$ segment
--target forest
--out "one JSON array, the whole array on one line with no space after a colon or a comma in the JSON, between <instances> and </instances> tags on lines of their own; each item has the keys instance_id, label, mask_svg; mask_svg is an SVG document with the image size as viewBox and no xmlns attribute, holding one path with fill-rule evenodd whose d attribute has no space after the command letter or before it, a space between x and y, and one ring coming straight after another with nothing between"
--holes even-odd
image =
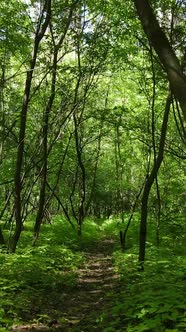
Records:
<instances>
[{"instance_id":1,"label":"forest","mask_svg":"<svg viewBox=\"0 0 186 332\"><path fill-rule=\"evenodd\" d=\"M185 245L186 195L186 0L7 0L0 0L0 7L0 332L55 332L115 332L184 332L186 328Z\"/></svg>"}]
</instances>

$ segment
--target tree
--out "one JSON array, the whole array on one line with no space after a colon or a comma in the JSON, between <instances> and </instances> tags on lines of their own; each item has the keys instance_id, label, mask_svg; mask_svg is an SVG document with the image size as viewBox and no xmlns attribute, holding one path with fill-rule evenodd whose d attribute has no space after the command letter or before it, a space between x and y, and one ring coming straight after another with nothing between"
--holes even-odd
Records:
<instances>
[{"instance_id":1,"label":"tree","mask_svg":"<svg viewBox=\"0 0 186 332\"><path fill-rule=\"evenodd\" d=\"M139 255L139 262L141 266L141 267L143 271L144 266L145 254L146 234L147 222L147 216L148 202L150 191L156 177L157 177L158 171L160 167L163 160L164 151L166 134L167 130L168 120L170 109L172 99L171 94L169 94L166 101L165 109L164 114L161 131L161 135L159 145L159 149L157 157L154 161L154 164L152 169L150 173L147 177L144 187L142 198L141 211L140 233Z\"/></svg>"},{"instance_id":2,"label":"tree","mask_svg":"<svg viewBox=\"0 0 186 332\"><path fill-rule=\"evenodd\" d=\"M50 113L52 109L55 98L56 92L57 63L59 62L58 55L61 49L67 33L72 20L73 13L76 8L77 1L73 3L69 9L69 12L67 16L66 23L64 19L65 28L63 32L60 37L58 35L58 39L57 43L54 36L54 32L52 29L52 22L50 26L52 36L53 48L52 72L51 85L51 89L50 93L48 97L48 101L43 115L42 140L42 157L43 163L41 173L42 178L40 191L39 202L39 206L36 218L34 229L34 244L37 239L39 234L40 226L42 222L44 213L46 199L45 198L46 194L47 178L48 156L48 137L49 119Z\"/></svg>"},{"instance_id":3,"label":"tree","mask_svg":"<svg viewBox=\"0 0 186 332\"><path fill-rule=\"evenodd\" d=\"M34 241L38 236L43 222L52 222L55 215L60 214L80 234L87 216L95 218L116 218L122 233L123 246L125 246L126 233L130 235L132 222L137 226L141 214L141 230L146 222L148 210L149 223L153 222L155 228L166 214L175 213L179 207L180 215L184 212L183 185L178 176L179 171L183 172L185 154L184 150L185 132L181 111L177 100L173 101L166 134L167 138L163 149L164 163L158 157L163 114L164 95L167 94L168 85L160 62L153 51L153 44L146 39L134 14L133 1L126 0L126 6L121 7L118 0L104 2L92 1L51 1L51 9L48 1L9 1L6 11L6 2L2 0L1 4L0 31L0 42L2 46L0 52L1 63L0 68L0 166L0 210L1 234L6 240L8 231L10 235L10 251L14 252L24 225L33 221ZM184 54L184 36L185 28L181 22L183 14L180 6L173 0L168 8L163 8L169 1L159 0L157 15L161 14L160 23L162 32L169 36L169 45L181 59ZM140 251L141 261L145 248L146 233L141 239ZM176 191L174 180L179 185L179 194L174 196L171 191ZM169 10L175 11L173 23L169 19ZM141 211L139 201L145 181ZM166 170L169 174L170 184L166 178Z\"/></svg>"},{"instance_id":4,"label":"tree","mask_svg":"<svg viewBox=\"0 0 186 332\"><path fill-rule=\"evenodd\" d=\"M148 38L150 43L154 48L167 74L171 89L173 93L178 100L180 104L185 122L186 120L186 78L183 72L182 67L168 39L166 35L161 27L150 5L148 0L134 0L135 5L141 22L144 30Z\"/></svg>"},{"instance_id":5,"label":"tree","mask_svg":"<svg viewBox=\"0 0 186 332\"><path fill-rule=\"evenodd\" d=\"M30 65L27 71L23 100L21 113L20 116L20 126L18 144L17 156L15 176L15 211L16 227L13 235L9 243L9 248L10 252L15 252L16 246L20 236L22 228L22 206L21 202L22 180L23 182L22 175L22 168L24 152L24 146L26 127L26 121L29 103L30 99L30 95L33 73L36 64L38 49L39 49L39 45L42 39L49 24L50 19L51 15L51 0L46 0L43 7L41 14L38 20L35 35L33 49L33 53L30 61Z\"/></svg>"}]
</instances>

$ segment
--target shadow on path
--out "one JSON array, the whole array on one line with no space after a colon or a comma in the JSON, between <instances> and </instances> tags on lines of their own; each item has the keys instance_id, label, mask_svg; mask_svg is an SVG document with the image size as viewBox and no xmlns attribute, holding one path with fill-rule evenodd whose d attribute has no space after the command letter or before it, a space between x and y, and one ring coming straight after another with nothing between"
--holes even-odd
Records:
<instances>
[{"instance_id":1,"label":"shadow on path","mask_svg":"<svg viewBox=\"0 0 186 332\"><path fill-rule=\"evenodd\" d=\"M56 319L50 326L38 325L34 324L27 326L19 326L12 328L11 332L19 332L28 331L39 332L43 331L80 332L104 331L103 314L108 313L112 306L112 293L118 289L119 277L115 272L113 267L111 254L112 254L114 244L112 240L106 240L101 242L95 243L94 247L88 252L84 252L85 257L85 261L82 267L77 271L78 275L78 280L76 288L68 290L64 290L61 303L60 302L62 320L60 320L60 324Z\"/></svg>"}]
</instances>

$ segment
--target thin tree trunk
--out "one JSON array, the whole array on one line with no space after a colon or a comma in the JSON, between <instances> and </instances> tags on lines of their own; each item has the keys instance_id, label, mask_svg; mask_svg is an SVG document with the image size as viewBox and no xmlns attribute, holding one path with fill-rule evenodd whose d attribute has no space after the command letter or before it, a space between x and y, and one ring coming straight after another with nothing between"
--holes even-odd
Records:
<instances>
[{"instance_id":1,"label":"thin tree trunk","mask_svg":"<svg viewBox=\"0 0 186 332\"><path fill-rule=\"evenodd\" d=\"M6 68L5 64L6 63L2 63L1 68L2 66L2 74L0 80L0 114L1 128L1 132L0 149L0 164L2 163L3 159L3 155L5 136L5 119L4 102L4 97L5 79L5 68ZM4 54L4 62L5 62L5 58L6 54Z\"/></svg>"},{"instance_id":2,"label":"thin tree trunk","mask_svg":"<svg viewBox=\"0 0 186 332\"><path fill-rule=\"evenodd\" d=\"M98 165L101 148L101 143L103 131L104 119L104 117L102 117L101 120L99 132L98 138L97 151L96 157L93 174L93 179L90 193L85 209L85 215L86 215L91 204L92 200L93 199L96 185L96 180ZM105 109L107 108L108 102L109 92L110 86L108 86L108 87L105 100Z\"/></svg>"},{"instance_id":3,"label":"thin tree trunk","mask_svg":"<svg viewBox=\"0 0 186 332\"><path fill-rule=\"evenodd\" d=\"M76 168L73 181L72 186L72 190L70 194L69 199L71 207L72 214L78 224L78 218L76 214L75 208L73 203L73 199L76 187L77 180L78 174L78 165L76 165Z\"/></svg>"},{"instance_id":4,"label":"thin tree trunk","mask_svg":"<svg viewBox=\"0 0 186 332\"><path fill-rule=\"evenodd\" d=\"M133 218L133 217L136 207L137 204L140 196L144 187L144 183L145 184L144 182L140 189L137 195L136 196L132 209L132 212L129 218L126 226L124 231L120 230L120 241L122 250L125 250L126 248L126 238L129 227Z\"/></svg>"},{"instance_id":5,"label":"thin tree trunk","mask_svg":"<svg viewBox=\"0 0 186 332\"><path fill-rule=\"evenodd\" d=\"M161 199L159 185L158 181L158 177L156 175L156 189L157 195L158 211L157 215L156 230L156 241L158 247L160 244L160 229L161 213Z\"/></svg>"},{"instance_id":6,"label":"thin tree trunk","mask_svg":"<svg viewBox=\"0 0 186 332\"><path fill-rule=\"evenodd\" d=\"M5 125L4 127L5 121L4 102L4 96L5 78L5 69L6 51L4 55L4 60L1 66L2 68L2 73L0 81L0 105L1 123L1 135L2 135L0 143L0 164L2 163L3 159L3 152L5 136L5 131L4 133ZM10 197L10 194L5 203L5 205L0 215L0 220L1 220L8 205ZM4 245L5 244L5 240L1 228L0 229L0 245Z\"/></svg>"},{"instance_id":7,"label":"thin tree trunk","mask_svg":"<svg viewBox=\"0 0 186 332\"><path fill-rule=\"evenodd\" d=\"M95 162L94 167L93 174L93 178L90 193L85 209L85 215L87 215L89 209L93 198L94 196L95 189L96 185L96 178L98 166L99 159L101 147L102 131L103 126L103 122L101 122L98 139L97 150Z\"/></svg>"},{"instance_id":8,"label":"thin tree trunk","mask_svg":"<svg viewBox=\"0 0 186 332\"><path fill-rule=\"evenodd\" d=\"M145 256L146 242L147 223L148 207L148 201L151 188L158 173L158 171L160 167L163 160L165 141L167 129L168 119L172 98L171 94L169 94L167 98L164 115L161 131L161 135L159 145L159 149L158 154L156 160L154 160L154 164L150 174L147 178L144 188L144 189L142 197L141 214L140 229L139 239L140 237L139 248L139 259L140 267L143 271L144 267Z\"/></svg>"},{"instance_id":9,"label":"thin tree trunk","mask_svg":"<svg viewBox=\"0 0 186 332\"><path fill-rule=\"evenodd\" d=\"M41 180L41 185L39 201L39 207L38 212L36 217L36 221L34 227L34 232L33 245L34 245L39 235L40 228L43 218L45 206L46 187L47 181L48 154L48 133L49 119L49 115L51 111L55 97L56 91L56 77L57 71L58 53L63 42L66 36L69 26L71 22L73 11L75 7L75 6L78 1L76 1L71 7L69 11L69 13L64 32L61 36L61 37L56 46L54 38L52 31L52 27L51 26L51 31L53 40L54 52L53 57L52 74L51 89L51 93L49 98L48 103L44 112L44 116L43 137L43 166L41 176L42 182Z\"/></svg>"},{"instance_id":10,"label":"thin tree trunk","mask_svg":"<svg viewBox=\"0 0 186 332\"><path fill-rule=\"evenodd\" d=\"M0 221L2 219L5 212L9 204L12 193L13 192L9 192L4 206L0 214Z\"/></svg>"},{"instance_id":11,"label":"thin tree trunk","mask_svg":"<svg viewBox=\"0 0 186 332\"><path fill-rule=\"evenodd\" d=\"M77 115L75 110L73 114L74 129L75 143L77 159L77 166L71 195L70 196L70 200L73 213L74 216L77 222L77 227L78 225L77 232L80 237L81 235L82 225L84 217L84 206L86 190L85 185L85 168L82 159L82 150L81 141L80 141L78 128L81 122L82 117L84 110L85 104L85 100L84 98L83 105L79 118ZM81 59L81 55L80 46L82 29L83 29L81 25L81 17L78 11L77 16L75 21L76 31L76 38L77 36L76 45L77 62L78 68L78 77L75 89L74 97L74 101L73 104L76 105L78 101L78 94L81 82L82 76ZM78 169L79 167L80 169L81 174L80 179L80 193L78 211L77 214L74 209L72 198L74 194L77 181Z\"/></svg>"},{"instance_id":12,"label":"thin tree trunk","mask_svg":"<svg viewBox=\"0 0 186 332\"><path fill-rule=\"evenodd\" d=\"M167 74L171 89L173 93L178 100L180 104L185 121L186 121L186 78L183 72L182 67L166 35L160 26L158 21L150 5L148 0L134 0L135 5L141 22L144 30L151 44L155 50Z\"/></svg>"},{"instance_id":13,"label":"thin tree trunk","mask_svg":"<svg viewBox=\"0 0 186 332\"><path fill-rule=\"evenodd\" d=\"M75 112L73 116L75 128L75 137L76 149L78 164L80 168L81 172L80 197L78 212L78 235L81 235L81 228L83 221L85 213L84 212L84 205L86 192L85 183L86 179L85 168L82 159L82 150L80 146L78 130L78 126L77 119L75 114Z\"/></svg>"},{"instance_id":14,"label":"thin tree trunk","mask_svg":"<svg viewBox=\"0 0 186 332\"><path fill-rule=\"evenodd\" d=\"M70 217L68 213L68 211L63 204L56 193L56 190L59 184L61 176L62 176L62 171L65 160L70 144L71 140L73 136L73 133L70 133L69 139L63 155L61 161L60 166L58 170L55 184L54 184L52 188L47 181L47 185L51 192L51 194L48 200L49 202L51 201L53 197L57 200L59 206L61 206L66 218L72 227L73 228L74 228L74 224L71 221Z\"/></svg>"},{"instance_id":15,"label":"thin tree trunk","mask_svg":"<svg viewBox=\"0 0 186 332\"><path fill-rule=\"evenodd\" d=\"M119 152L118 152L120 147L119 138L119 125L120 124L116 123L115 132L114 153L115 151L115 162L116 180L116 201L115 208L117 205L117 209L116 213L119 214L121 207L121 189L120 164Z\"/></svg>"},{"instance_id":16,"label":"thin tree trunk","mask_svg":"<svg viewBox=\"0 0 186 332\"><path fill-rule=\"evenodd\" d=\"M5 243L5 241L1 228L0 229L0 245L4 245Z\"/></svg>"},{"instance_id":17,"label":"thin tree trunk","mask_svg":"<svg viewBox=\"0 0 186 332\"><path fill-rule=\"evenodd\" d=\"M59 205L60 206L61 206L66 217L69 223L73 229L75 229L74 225L71 220L70 218L67 210L61 201L58 196L55 192L55 189L50 186L48 182L47 181L47 185L51 192L52 192L52 197L53 195L56 199Z\"/></svg>"},{"instance_id":18,"label":"thin tree trunk","mask_svg":"<svg viewBox=\"0 0 186 332\"><path fill-rule=\"evenodd\" d=\"M42 140L43 158L43 164L41 174L41 183L39 199L39 206L38 210L34 227L33 245L34 245L38 237L44 213L45 199L46 184L47 178L48 156L48 137L49 115L52 108L52 107L55 96L56 71L57 69L57 54L59 54L55 51L54 55L53 64L53 75L51 85L51 95L50 95L48 103L44 112L44 120Z\"/></svg>"},{"instance_id":19,"label":"thin tree trunk","mask_svg":"<svg viewBox=\"0 0 186 332\"><path fill-rule=\"evenodd\" d=\"M16 225L15 230L13 235L10 239L9 246L9 252L15 252L17 244L19 240L22 228L22 212L21 214L22 206L21 200L22 182L22 172L24 149L24 144L26 129L26 124L28 108L30 99L30 95L33 73L36 63L37 56L40 42L44 36L45 32L50 20L51 12L51 0L46 0L43 9L38 25L36 32L32 57L30 63L30 67L27 73L23 101L21 115L19 137L17 155L15 177L15 215ZM46 12L46 16L43 25L41 21L45 14Z\"/></svg>"},{"instance_id":20,"label":"thin tree trunk","mask_svg":"<svg viewBox=\"0 0 186 332\"><path fill-rule=\"evenodd\" d=\"M154 163L156 163L156 154L157 156L156 150L155 131L156 130L155 125L155 109L156 89L156 76L154 64L153 50L150 44L150 57L151 61L152 79L152 99L151 97L152 103L150 100L151 105L152 115L152 120L151 124L152 128L152 141L154 157ZM160 239L160 227L161 207L161 202L159 186L158 181L158 174L156 174L155 179L156 188L158 205L157 221L156 226L156 237L157 245L159 245Z\"/></svg>"}]
</instances>

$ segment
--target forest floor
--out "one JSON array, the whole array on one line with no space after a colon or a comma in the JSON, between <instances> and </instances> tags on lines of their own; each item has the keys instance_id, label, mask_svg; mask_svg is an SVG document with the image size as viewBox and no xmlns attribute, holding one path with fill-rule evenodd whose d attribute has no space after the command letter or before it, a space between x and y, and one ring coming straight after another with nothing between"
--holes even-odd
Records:
<instances>
[{"instance_id":1,"label":"forest floor","mask_svg":"<svg viewBox=\"0 0 186 332\"><path fill-rule=\"evenodd\" d=\"M51 316L54 316L54 320L46 324L34 324L18 326L14 326L11 330L11 332L35 331L54 331L69 332L102 331L106 328L104 318L104 314L106 314L108 323L108 316L112 320L112 315L110 314L113 302L113 294L119 290L119 275L115 272L112 260L112 254L114 245L114 241L111 239L94 243L94 245L84 250L83 254L85 258L82 265L77 272L77 285L73 288L69 287L61 289L61 293L56 301L57 308L54 307L54 301L52 301L51 309L49 302L47 305L49 310L51 310ZM61 313L62 319L55 318L55 308L59 313L59 305L61 308Z\"/></svg>"},{"instance_id":2,"label":"forest floor","mask_svg":"<svg viewBox=\"0 0 186 332\"><path fill-rule=\"evenodd\" d=\"M122 251L119 244L118 229L116 229L116 220L96 223L91 220L87 220L81 240L73 231L66 222L56 220L55 225L43 225L43 230L36 247L31 247L32 229L29 224L23 235L21 244L14 256L1 252L0 259L0 332L115 332L131 331L136 332L142 331L153 332L179 332L186 331L185 310L185 275L184 236L180 235L176 239L163 233L161 243L158 248L155 241L155 233L150 233L147 244L145 270L142 274L138 269L138 239L137 234L139 217L133 225L128 235L126 251Z\"/></svg>"}]
</instances>

